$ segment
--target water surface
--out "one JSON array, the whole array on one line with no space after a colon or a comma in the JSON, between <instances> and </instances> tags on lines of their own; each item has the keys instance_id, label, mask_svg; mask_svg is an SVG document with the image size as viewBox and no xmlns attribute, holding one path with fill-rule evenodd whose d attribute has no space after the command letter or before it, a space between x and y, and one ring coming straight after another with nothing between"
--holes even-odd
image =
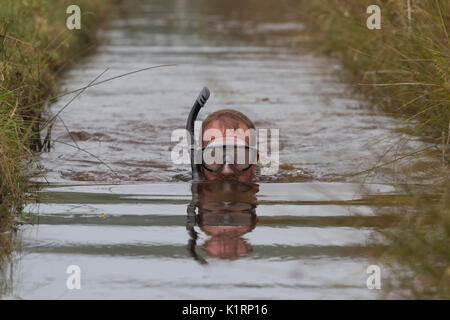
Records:
<instances>
[{"instance_id":1,"label":"water surface","mask_svg":"<svg viewBox=\"0 0 450 320\"><path fill-rule=\"evenodd\" d=\"M376 298L378 293L366 288L366 269L383 244L373 242L374 231L381 226L375 210L361 196L360 185L345 183L312 183L260 184L239 193L230 193L221 198L217 189L201 192L197 213L197 223L190 225L188 207L192 202L191 185L178 183L157 184L50 187L43 191L41 203L28 207L29 211L40 213L33 216L33 224L22 228L22 248L12 258L11 267L14 272L10 279L10 289L6 297L22 298L119 298L266 299ZM66 268L70 265L78 265L82 271L82 290L68 290ZM364 190L364 194L387 195L396 191L387 185L370 185L370 190Z\"/></svg>"},{"instance_id":2,"label":"water surface","mask_svg":"<svg viewBox=\"0 0 450 320\"><path fill-rule=\"evenodd\" d=\"M176 66L150 70L90 88L70 104L53 128L54 145L51 152L42 154L38 162L49 184L40 191L40 200L24 209L32 215L31 222L21 227L19 249L12 255L5 273L4 298L74 298L277 299L378 299L382 294L366 287L366 267L381 262L375 258L384 244L375 231L388 226L389 219L381 215L374 199L398 195L400 190L387 184L392 172L378 171L363 188L356 178L342 175L367 168L376 163L387 147L398 121L372 113L339 78L340 66L334 61L305 52L301 36L303 26L291 7L279 3L269 10L250 2L214 2L173 0L169 1L128 1L102 35L103 43L96 52L66 73L62 87L68 90L83 87L109 67L102 79L151 66L171 63ZM250 188L226 190L202 187L193 194L191 185L176 178L189 168L170 162L171 130L184 127L189 110L199 91L206 84L213 93L200 117L222 108L235 108L247 114L259 128L280 128L280 171L272 176L258 177ZM82 271L82 290L67 290L68 265L79 265ZM48 108L52 112L59 110L71 97L65 97ZM413 138L405 149L417 146Z\"/></svg>"}]
</instances>

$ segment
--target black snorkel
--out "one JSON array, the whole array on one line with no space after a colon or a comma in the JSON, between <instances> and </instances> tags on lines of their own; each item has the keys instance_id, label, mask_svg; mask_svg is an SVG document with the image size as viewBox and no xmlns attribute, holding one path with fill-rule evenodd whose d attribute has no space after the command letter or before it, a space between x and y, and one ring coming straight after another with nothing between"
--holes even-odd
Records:
<instances>
[{"instance_id":1,"label":"black snorkel","mask_svg":"<svg viewBox=\"0 0 450 320\"><path fill-rule=\"evenodd\" d=\"M193 258L201 264L207 264L206 260L196 253L196 246L198 235L194 228L196 223L196 208L198 204L198 182L201 178L200 165L195 163L195 159L197 159L201 148L196 145L194 133L196 119L200 110L205 104L210 96L210 92L208 88L204 87L198 96L191 110L187 120L186 129L189 133L190 138L188 136L191 163L192 177L192 184L191 188L192 194L192 198L187 208L187 223L186 228L188 231L190 238L188 242L188 251Z\"/></svg>"},{"instance_id":2,"label":"black snorkel","mask_svg":"<svg viewBox=\"0 0 450 320\"><path fill-rule=\"evenodd\" d=\"M201 165L195 163L195 159L197 159L194 154L198 155L199 149L195 142L194 129L195 121L201 108L205 105L210 95L209 89L205 86L201 91L196 100L191 110L187 120L186 128L190 135L189 144L190 154L192 174L192 180L199 180L201 177L200 169L199 166Z\"/></svg>"}]
</instances>

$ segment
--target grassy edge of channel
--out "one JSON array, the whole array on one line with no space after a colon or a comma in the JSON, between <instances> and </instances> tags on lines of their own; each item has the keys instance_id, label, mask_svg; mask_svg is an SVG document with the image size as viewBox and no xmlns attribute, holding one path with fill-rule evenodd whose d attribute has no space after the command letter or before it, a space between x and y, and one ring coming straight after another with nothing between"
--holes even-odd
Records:
<instances>
[{"instance_id":1,"label":"grassy edge of channel","mask_svg":"<svg viewBox=\"0 0 450 320\"><path fill-rule=\"evenodd\" d=\"M394 269L394 284L389 288L406 293L402 297L425 299L450 299L450 187L449 167L450 91L450 2L443 0L417 1L399 0L341 0L309 1L303 0L298 7L306 26L305 39L312 43L313 50L330 55L341 61L344 67L343 77L365 95L377 112L399 117L404 124L404 131L434 145L432 155L440 160L441 165L414 168L415 172L431 178L436 182L432 185L422 188L411 186L405 189L409 200L398 208L385 210L389 215L394 209L401 218L388 230L383 232L390 245L383 257L388 265L399 265L391 262L393 257L403 267ZM366 9L371 5L378 5L381 10L381 29L368 29L366 22L370 14Z\"/></svg>"},{"instance_id":2,"label":"grassy edge of channel","mask_svg":"<svg viewBox=\"0 0 450 320\"><path fill-rule=\"evenodd\" d=\"M112 1L102 0L77 0L76 3L81 10L81 29L68 30L66 21L73 13L66 13L68 6L74 3L69 0L54 1L50 0L5 0L0 3L0 260L11 250L15 227L20 220L27 193L30 189L28 168L34 160L34 151L42 151L42 113L46 105L56 91L56 85L61 73L75 60L91 51L97 42L96 29L103 23L111 8Z\"/></svg>"}]
</instances>

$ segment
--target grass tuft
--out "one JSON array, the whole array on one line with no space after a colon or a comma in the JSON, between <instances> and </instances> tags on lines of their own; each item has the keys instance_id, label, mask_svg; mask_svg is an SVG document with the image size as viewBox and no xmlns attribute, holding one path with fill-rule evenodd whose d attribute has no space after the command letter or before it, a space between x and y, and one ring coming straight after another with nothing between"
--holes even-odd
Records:
<instances>
[{"instance_id":1,"label":"grass tuft","mask_svg":"<svg viewBox=\"0 0 450 320\"><path fill-rule=\"evenodd\" d=\"M73 3L69 0L1 0L0 5L0 245L2 249L0 257L10 249L14 219L21 211L29 185L27 179L26 164L33 160L33 153L42 149L41 132L41 114L48 100L55 92L55 84L62 70L77 58L96 45L95 28L104 18L110 5L104 0L78 0L77 4L81 7L81 30L68 30L66 26L66 8Z\"/></svg>"},{"instance_id":2,"label":"grass tuft","mask_svg":"<svg viewBox=\"0 0 450 320\"><path fill-rule=\"evenodd\" d=\"M375 109L390 115L401 117L407 133L418 136L434 144L435 156L440 158L441 165L434 168L416 168L424 175L431 175L435 183L424 188L409 187L406 191L407 197L402 204L387 210L388 215L397 214L402 218L383 234L391 243L386 255L400 262L401 267L396 274L401 288L406 289L411 298L450 298L450 187L449 166L450 134L450 2L446 0L412 1L402 0L338 0L308 1L304 0L297 4L308 27L307 33L316 50L336 57L342 61L345 75L356 88L366 94ZM365 24L369 16L366 12L367 6L376 4L381 8L381 29L369 30Z\"/></svg>"}]
</instances>

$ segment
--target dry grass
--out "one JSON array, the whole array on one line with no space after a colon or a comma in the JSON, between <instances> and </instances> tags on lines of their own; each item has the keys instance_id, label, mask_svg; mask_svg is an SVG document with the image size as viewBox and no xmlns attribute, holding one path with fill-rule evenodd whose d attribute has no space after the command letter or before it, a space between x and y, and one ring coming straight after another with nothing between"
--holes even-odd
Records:
<instances>
[{"instance_id":1,"label":"dry grass","mask_svg":"<svg viewBox=\"0 0 450 320\"><path fill-rule=\"evenodd\" d=\"M304 14L304 20L307 24L311 41L318 52L330 54L340 59L343 63L347 80L366 95L376 110L391 115L401 117L407 133L418 136L434 144L434 148L439 150L438 156L441 160L441 165L435 168L416 168L425 175L431 175L436 183L425 188L408 187L405 191L408 196L406 203L393 207L392 212L403 217L384 234L391 243L385 257L393 257L402 266L397 273L398 285L409 292L408 297L421 298L450 298L450 179L449 175L450 81L450 2L445 0L414 1L398 0L339 0L307 1L294 2ZM381 7L381 30L370 30L366 27L367 7L374 4Z\"/></svg>"},{"instance_id":2,"label":"dry grass","mask_svg":"<svg viewBox=\"0 0 450 320\"><path fill-rule=\"evenodd\" d=\"M448 137L450 118L450 2L443 0L411 1L411 20L408 19L407 1L397 0L371 1L347 0L327 0L323 1L303 1L301 7L318 50L340 57L351 76L351 81L373 99L375 107L389 114L400 116L409 115L409 122L420 121L423 125L410 133L431 137L438 144ZM369 30L366 26L366 19L370 16L366 12L367 6L377 3L381 9L381 30Z\"/></svg>"},{"instance_id":3,"label":"dry grass","mask_svg":"<svg viewBox=\"0 0 450 320\"><path fill-rule=\"evenodd\" d=\"M84 54L95 45L95 28L105 15L108 8L107 0L78 0L77 4L82 8L82 30L67 30L66 25L66 8L73 2L68 0L55 1L47 0L2 0L0 4L0 242L3 251L7 251L14 214L20 213L28 186L26 168L35 151L40 151L42 147L41 136L41 113L48 99L54 94L55 84L61 71L76 58Z\"/></svg>"}]
</instances>

